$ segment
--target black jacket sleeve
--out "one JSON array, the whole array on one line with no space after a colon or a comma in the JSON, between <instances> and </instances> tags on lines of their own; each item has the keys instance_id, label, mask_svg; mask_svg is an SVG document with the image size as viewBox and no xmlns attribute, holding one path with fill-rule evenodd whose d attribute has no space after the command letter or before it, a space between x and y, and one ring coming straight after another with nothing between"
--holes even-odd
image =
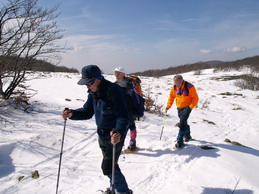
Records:
<instances>
[{"instance_id":1,"label":"black jacket sleeve","mask_svg":"<svg viewBox=\"0 0 259 194\"><path fill-rule=\"evenodd\" d=\"M91 94L88 94L88 98L86 102L83 106L83 108L79 108L79 109L72 110L72 114L73 113L71 118L69 119L74 120L86 120L92 118L94 114L93 102L93 98Z\"/></svg>"}]
</instances>

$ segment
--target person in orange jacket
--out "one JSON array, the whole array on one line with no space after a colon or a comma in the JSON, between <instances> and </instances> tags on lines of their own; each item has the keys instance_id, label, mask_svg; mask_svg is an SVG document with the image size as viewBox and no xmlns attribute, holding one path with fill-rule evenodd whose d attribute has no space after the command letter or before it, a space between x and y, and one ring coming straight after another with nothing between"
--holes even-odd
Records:
<instances>
[{"instance_id":1,"label":"person in orange jacket","mask_svg":"<svg viewBox=\"0 0 259 194\"><path fill-rule=\"evenodd\" d=\"M173 79L174 81L174 85L171 90L168 100L166 108L166 112L170 109L173 104L173 103L176 98L176 104L178 112L178 116L180 119L180 121L178 125L179 129L179 132L177 138L177 142L175 145L176 148L181 148L184 144L183 139L186 143L187 142L192 139L191 135L190 134L190 126L189 126L187 121L192 110L198 103L199 98L195 88L192 84L184 80L182 76L180 75L175 75Z\"/></svg>"}]
</instances>

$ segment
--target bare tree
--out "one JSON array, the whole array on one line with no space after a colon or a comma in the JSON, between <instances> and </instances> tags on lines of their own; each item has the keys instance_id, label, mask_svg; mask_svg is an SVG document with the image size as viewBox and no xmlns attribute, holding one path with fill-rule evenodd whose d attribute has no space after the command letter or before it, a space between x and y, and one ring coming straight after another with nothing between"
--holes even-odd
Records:
<instances>
[{"instance_id":1,"label":"bare tree","mask_svg":"<svg viewBox=\"0 0 259 194\"><path fill-rule=\"evenodd\" d=\"M4 99L9 99L15 89L24 78L29 69L31 69L33 59L46 57L49 59L60 59L58 55L63 49L60 45L57 44L57 41L62 38L61 34L63 30L58 27L55 20L58 16L57 11L57 7L50 9L45 9L37 5L38 0L8 0L6 4L2 4L0 10L0 94ZM3 88L3 79L7 81L7 86L5 90Z\"/></svg>"}]
</instances>

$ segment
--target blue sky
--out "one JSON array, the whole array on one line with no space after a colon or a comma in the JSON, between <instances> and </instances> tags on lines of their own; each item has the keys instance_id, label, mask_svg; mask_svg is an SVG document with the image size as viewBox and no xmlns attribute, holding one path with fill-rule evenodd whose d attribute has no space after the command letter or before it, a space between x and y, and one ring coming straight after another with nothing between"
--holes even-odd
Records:
<instances>
[{"instance_id":1,"label":"blue sky","mask_svg":"<svg viewBox=\"0 0 259 194\"><path fill-rule=\"evenodd\" d=\"M258 55L259 51L259 0L61 0L39 0L39 4L45 7L52 7L60 3L59 9L60 15L57 20L59 26L65 30L64 35L64 41L70 50L64 54L61 64L70 67L74 67L80 70L84 66L90 64L96 64L106 73L111 73L114 68L118 66L123 66L128 73L152 69L158 69L202 61L215 60L221 60L226 61L240 59L251 56Z\"/></svg>"}]
</instances>

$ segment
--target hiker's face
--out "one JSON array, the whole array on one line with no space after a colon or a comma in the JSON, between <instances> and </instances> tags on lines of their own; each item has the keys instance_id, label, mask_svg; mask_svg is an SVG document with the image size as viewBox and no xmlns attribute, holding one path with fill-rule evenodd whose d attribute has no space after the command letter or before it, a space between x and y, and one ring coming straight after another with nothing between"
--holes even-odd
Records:
<instances>
[{"instance_id":1,"label":"hiker's face","mask_svg":"<svg viewBox=\"0 0 259 194\"><path fill-rule=\"evenodd\" d=\"M124 78L125 74L120 72L115 72L115 76L117 81L122 81Z\"/></svg>"},{"instance_id":2,"label":"hiker's face","mask_svg":"<svg viewBox=\"0 0 259 194\"><path fill-rule=\"evenodd\" d=\"M88 85L87 84L87 88L91 90L93 92L97 92L99 89L99 85L101 81L96 79L95 80L93 83L94 84Z\"/></svg>"},{"instance_id":3,"label":"hiker's face","mask_svg":"<svg viewBox=\"0 0 259 194\"><path fill-rule=\"evenodd\" d=\"M184 81L174 80L174 85L175 83L176 87L179 87L177 88L181 87L181 86L183 82Z\"/></svg>"}]
</instances>

